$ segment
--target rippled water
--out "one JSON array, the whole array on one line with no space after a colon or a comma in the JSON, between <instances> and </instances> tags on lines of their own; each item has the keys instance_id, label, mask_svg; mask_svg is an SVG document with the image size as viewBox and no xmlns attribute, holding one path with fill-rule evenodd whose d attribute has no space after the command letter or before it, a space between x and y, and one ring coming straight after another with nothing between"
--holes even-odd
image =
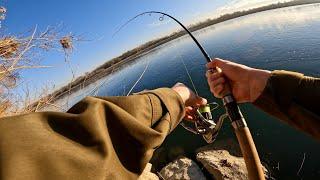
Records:
<instances>
[{"instance_id":1,"label":"rippled water","mask_svg":"<svg viewBox=\"0 0 320 180\"><path fill-rule=\"evenodd\" d=\"M212 57L220 57L242 63L254 67L272 70L277 69L282 69L302 72L308 75L319 76L320 70L320 5L306 5L263 12L223 22L198 31L194 33L197 38L204 46ZM133 91L137 92L145 89L152 89L165 86L169 87L180 81L192 87L182 64L182 60L186 63L200 95L205 97L212 101L216 101L221 104L220 100L214 99L209 92L204 75L205 71L205 62L199 50L187 35L163 45L117 72L96 83L102 85L98 91L93 91L93 86L75 94L72 100L76 101L89 94L95 93L101 96L125 95L138 78L148 62L149 66L145 74ZM271 117L249 104L244 104L241 108L246 118L262 160L268 163L270 168L274 171L276 177L280 179L320 179L320 143L308 136ZM186 131L179 126L166 140L163 146L166 150L179 149L191 158L194 154L194 150L206 144L201 138ZM235 138L230 123L226 122L218 139ZM298 176L297 173L300 167L305 152L305 161Z\"/></svg>"}]
</instances>

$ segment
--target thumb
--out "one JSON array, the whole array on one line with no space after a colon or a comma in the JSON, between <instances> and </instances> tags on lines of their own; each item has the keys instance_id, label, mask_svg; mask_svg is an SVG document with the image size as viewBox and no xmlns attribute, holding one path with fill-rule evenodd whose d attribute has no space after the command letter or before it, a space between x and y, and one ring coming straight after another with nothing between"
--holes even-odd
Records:
<instances>
[{"instance_id":1,"label":"thumb","mask_svg":"<svg viewBox=\"0 0 320 180\"><path fill-rule=\"evenodd\" d=\"M208 104L207 103L207 99L203 98L199 96L198 97L197 95L195 104L199 106L204 105Z\"/></svg>"},{"instance_id":2,"label":"thumb","mask_svg":"<svg viewBox=\"0 0 320 180\"><path fill-rule=\"evenodd\" d=\"M220 69L222 65L226 63L226 61L219 58L214 58L211 62L207 63L206 66L208 69L215 69L216 67L220 67Z\"/></svg>"}]
</instances>

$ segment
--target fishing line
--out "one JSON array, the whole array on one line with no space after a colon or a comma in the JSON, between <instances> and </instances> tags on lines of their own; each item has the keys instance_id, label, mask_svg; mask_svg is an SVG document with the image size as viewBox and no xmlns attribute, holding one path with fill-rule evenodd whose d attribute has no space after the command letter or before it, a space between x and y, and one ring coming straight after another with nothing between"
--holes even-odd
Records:
<instances>
[{"instance_id":1,"label":"fishing line","mask_svg":"<svg viewBox=\"0 0 320 180\"><path fill-rule=\"evenodd\" d=\"M207 61L207 62L211 62L211 59L207 52L205 50L197 40L187 28L178 20L172 16L168 14L158 11L147 11L139 14L130 19L123 24L113 33L112 37L113 37L118 33L127 25L132 21L139 17L147 14L151 15L152 14L158 14L163 15L159 17L159 21L163 21L165 16L168 17L173 20L181 26L188 34L196 44L200 50ZM127 95L129 95L133 89L136 85L142 78L149 65L149 63L148 63L145 69L140 76ZM198 95L198 92L197 91L190 75L183 60L182 61L193 87L197 95ZM92 90L89 94L95 93L106 81L103 81L103 82Z\"/></svg>"},{"instance_id":2,"label":"fishing line","mask_svg":"<svg viewBox=\"0 0 320 180\"><path fill-rule=\"evenodd\" d=\"M165 16L168 17L173 20L177 23L183 28L196 44L200 50L207 61L207 62L211 62L211 59L207 52L205 50L197 40L187 28L178 20L172 16L168 14L158 11L147 11L139 14L130 19L123 24L113 33L112 37L113 37L118 33L127 25L134 20L141 16L148 14L151 16L151 14L160 14L159 21L163 21ZM180 58L183 65L190 81L196 94L198 95L198 92L193 81L191 76L183 59L180 54ZM127 94L127 96L131 93L135 86L137 85L144 75L149 65L149 61L138 79L137 80L131 88ZM89 94L96 93L98 93L97 92L101 86L105 84L106 80L104 81L103 81L90 92L89 93Z\"/></svg>"},{"instance_id":3,"label":"fishing line","mask_svg":"<svg viewBox=\"0 0 320 180\"><path fill-rule=\"evenodd\" d=\"M140 76L134 84L126 95L127 96L129 96L134 88L142 78L143 77L145 73L148 68L150 61L148 61L143 71Z\"/></svg>"},{"instance_id":4,"label":"fishing line","mask_svg":"<svg viewBox=\"0 0 320 180\"><path fill-rule=\"evenodd\" d=\"M179 51L177 56L179 56L182 63L189 79L193 87L193 89L197 96L199 96L198 92L195 86L192 78L186 65L180 52ZM175 46L176 47L177 47L176 43Z\"/></svg>"},{"instance_id":5,"label":"fishing line","mask_svg":"<svg viewBox=\"0 0 320 180\"><path fill-rule=\"evenodd\" d=\"M124 95L129 96L135 87L140 81L143 77L149 66L150 61L148 61L143 71L140 75L139 77L126 95L125 90L124 91ZM106 83L108 79L107 79L103 81L102 82L87 94L92 95L96 96L101 86L102 86Z\"/></svg>"},{"instance_id":6,"label":"fishing line","mask_svg":"<svg viewBox=\"0 0 320 180\"><path fill-rule=\"evenodd\" d=\"M127 25L131 22L139 17L147 14L151 15L152 14L159 14L163 15L159 17L159 21L163 21L164 20L164 16L166 16L172 19L180 25L188 34L191 37L198 47L207 61L207 62L211 62L211 58L194 36L191 33L182 23L175 18L168 14L162 12L156 11L147 11L139 14L130 19L123 24L113 33L112 37L113 37L118 33ZM196 94L198 95L198 91L197 91L191 76L187 68L185 63L182 58L180 58L183 65L185 69L191 83ZM129 95L132 90L136 84L137 83L139 82L143 75L145 71L141 74L141 75L138 80L131 89L127 95ZM181 57L181 55L179 56Z\"/></svg>"},{"instance_id":7,"label":"fishing line","mask_svg":"<svg viewBox=\"0 0 320 180\"><path fill-rule=\"evenodd\" d=\"M139 17L147 14L151 15L152 14L159 14L163 15L159 17L159 21L163 21L165 16L166 16L172 19L180 25L188 34L193 40L199 48L205 58L208 62L211 62L211 58L194 36L191 33L182 23L175 18L168 14L162 12L156 11L146 11L135 16L127 21L123 24L113 33L112 37L113 37L118 33L127 25L134 20ZM149 65L149 63L148 63L145 68L145 69L140 76L136 82L132 87L127 94L127 96L130 94L133 89L142 78ZM182 61L190 80L194 90L195 90L195 92L198 96L198 93L196 89L192 79L185 64L183 60ZM102 83L92 90L89 94L91 94L95 92L106 82L104 80Z\"/></svg>"},{"instance_id":8,"label":"fishing line","mask_svg":"<svg viewBox=\"0 0 320 180\"><path fill-rule=\"evenodd\" d=\"M98 85L91 90L91 91L87 94L97 96L98 92L99 92L100 88L101 87L106 83L108 79L107 79L103 81ZM114 72L114 68L112 68L112 70L110 74L112 74Z\"/></svg>"},{"instance_id":9,"label":"fishing line","mask_svg":"<svg viewBox=\"0 0 320 180\"><path fill-rule=\"evenodd\" d=\"M189 73L189 72L183 59L181 57L181 60L185 69L190 81L197 96L199 96L198 92L195 86L191 76Z\"/></svg>"}]
</instances>

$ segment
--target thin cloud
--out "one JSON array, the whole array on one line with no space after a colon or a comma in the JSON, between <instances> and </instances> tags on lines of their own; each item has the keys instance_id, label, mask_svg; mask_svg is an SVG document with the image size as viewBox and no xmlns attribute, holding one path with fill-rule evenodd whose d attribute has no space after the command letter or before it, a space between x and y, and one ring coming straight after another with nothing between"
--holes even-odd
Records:
<instances>
[{"instance_id":1,"label":"thin cloud","mask_svg":"<svg viewBox=\"0 0 320 180\"><path fill-rule=\"evenodd\" d=\"M243 11L264 6L273 4L277 3L290 2L289 0L232 0L225 4L225 5L213 10L210 12L205 13L195 16L190 24L192 24L209 19L213 19L217 18L222 15L239 11Z\"/></svg>"}]
</instances>

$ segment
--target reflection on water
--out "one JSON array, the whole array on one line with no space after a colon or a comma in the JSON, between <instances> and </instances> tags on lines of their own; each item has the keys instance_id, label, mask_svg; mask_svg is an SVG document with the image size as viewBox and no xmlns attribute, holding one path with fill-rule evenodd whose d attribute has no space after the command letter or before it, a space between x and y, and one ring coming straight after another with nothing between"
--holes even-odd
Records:
<instances>
[{"instance_id":1,"label":"reflection on water","mask_svg":"<svg viewBox=\"0 0 320 180\"><path fill-rule=\"evenodd\" d=\"M319 76L320 72L320 5L307 5L305 6L293 7L263 12L231 20L205 28L194 33L212 57L220 57L242 63L250 66L272 70L277 69L283 69L302 72L308 75ZM102 85L98 91L92 91L95 87L89 87L84 91L78 92L75 102L85 96L96 93L97 95L104 96L124 95L130 89L142 72L149 61L150 63L146 73L133 91L135 92L145 89L152 89L165 86L169 87L179 81L192 87L181 61L182 58L186 64L198 90L199 94L207 98L211 101L216 101L221 104L220 100L214 99L209 92L204 75L205 69L205 61L197 47L188 36L183 36L160 47L121 70L96 83ZM247 104L241 107L250 127L262 159L269 164L272 169L280 179L316 179L320 177L320 169L318 165L320 160L320 144L305 134L301 133L260 111L251 105ZM194 154L194 150L206 143L199 137L187 132L179 126L165 141L163 148L169 149L179 149L191 158ZM234 138L230 125L226 122L218 139ZM305 152L305 162L298 176L296 175Z\"/></svg>"}]
</instances>

